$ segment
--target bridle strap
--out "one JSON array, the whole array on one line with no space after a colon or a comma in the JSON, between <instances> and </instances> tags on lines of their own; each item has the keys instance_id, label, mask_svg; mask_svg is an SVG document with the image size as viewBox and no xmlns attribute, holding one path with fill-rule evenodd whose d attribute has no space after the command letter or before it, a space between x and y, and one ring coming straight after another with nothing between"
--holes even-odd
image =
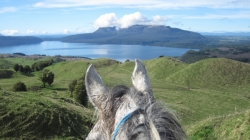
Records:
<instances>
[{"instance_id":1,"label":"bridle strap","mask_svg":"<svg viewBox=\"0 0 250 140\"><path fill-rule=\"evenodd\" d=\"M137 109L133 111L124 116L121 120L116 126L113 134L112 140L115 140L116 137L119 131L119 130L124 123L136 112L142 109Z\"/></svg>"}]
</instances>

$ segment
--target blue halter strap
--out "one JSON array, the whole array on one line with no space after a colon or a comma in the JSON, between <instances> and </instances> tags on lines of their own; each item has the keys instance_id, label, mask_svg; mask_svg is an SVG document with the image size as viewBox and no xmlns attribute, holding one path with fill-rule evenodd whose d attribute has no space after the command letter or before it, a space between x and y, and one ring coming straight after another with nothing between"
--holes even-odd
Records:
<instances>
[{"instance_id":1,"label":"blue halter strap","mask_svg":"<svg viewBox=\"0 0 250 140\"><path fill-rule=\"evenodd\" d=\"M135 112L139 109L137 109L133 111L124 116L118 124L116 125L115 130L113 135L112 140L116 140L115 139L118 133L121 126L135 113L133 112Z\"/></svg>"}]
</instances>

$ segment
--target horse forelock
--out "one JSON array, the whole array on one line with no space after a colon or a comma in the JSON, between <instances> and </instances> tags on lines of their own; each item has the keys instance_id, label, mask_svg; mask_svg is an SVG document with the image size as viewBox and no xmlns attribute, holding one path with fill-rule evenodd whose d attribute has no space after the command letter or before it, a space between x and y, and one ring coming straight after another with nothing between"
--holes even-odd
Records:
<instances>
[{"instance_id":1,"label":"horse forelock","mask_svg":"<svg viewBox=\"0 0 250 140\"><path fill-rule=\"evenodd\" d=\"M127 87L122 85L120 85L112 88L109 92L106 102L105 108L102 110L96 109L96 114L98 121L92 129L89 135L89 136L94 135L104 136L107 138L105 139L110 139L114 130L115 124L117 124L120 119L125 115L127 114L125 113L134 109L132 108L136 108L135 104L133 104L133 100L130 97L130 88ZM90 139L92 138L87 137Z\"/></svg>"}]
</instances>

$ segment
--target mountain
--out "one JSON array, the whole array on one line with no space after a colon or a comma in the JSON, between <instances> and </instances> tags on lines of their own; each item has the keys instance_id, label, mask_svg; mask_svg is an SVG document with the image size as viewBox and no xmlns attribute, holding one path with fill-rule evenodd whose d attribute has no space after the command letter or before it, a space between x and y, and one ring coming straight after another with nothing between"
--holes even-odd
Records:
<instances>
[{"instance_id":1,"label":"mountain","mask_svg":"<svg viewBox=\"0 0 250 140\"><path fill-rule=\"evenodd\" d=\"M73 35L61 38L62 43L63 42L69 42L86 43L109 44L120 44L139 45L164 46L189 47L196 48L206 44L207 43L207 39L203 36L198 33L179 29L177 28L171 28L170 26L166 26L138 25L134 25L129 27L128 28L116 29L116 27L106 27L100 28L94 32L92 33L81 34Z\"/></svg>"},{"instance_id":2,"label":"mountain","mask_svg":"<svg viewBox=\"0 0 250 140\"><path fill-rule=\"evenodd\" d=\"M29 36L0 36L0 47L3 46L9 46L18 45L33 44L39 43L43 41L43 40L37 37Z\"/></svg>"}]
</instances>

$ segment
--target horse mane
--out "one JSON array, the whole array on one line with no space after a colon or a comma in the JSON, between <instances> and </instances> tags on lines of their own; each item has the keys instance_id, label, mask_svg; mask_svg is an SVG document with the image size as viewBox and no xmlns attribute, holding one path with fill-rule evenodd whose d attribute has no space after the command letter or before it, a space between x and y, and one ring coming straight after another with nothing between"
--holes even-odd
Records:
<instances>
[{"instance_id":1,"label":"horse mane","mask_svg":"<svg viewBox=\"0 0 250 140\"><path fill-rule=\"evenodd\" d=\"M130 140L134 139L147 140L151 139L156 140L164 139L171 140L186 140L187 136L181 126L178 122L175 113L169 109L159 102L155 100L151 86L149 80L146 69L143 63L137 59L135 61L135 68L132 75L132 79L133 87L129 88L129 87L123 85L119 85L112 88L108 89L102 81L101 77L98 74L91 64L87 70L85 79L86 89L88 94L89 100L94 106L96 110L98 120L97 122L89 134L86 140L105 139L103 140L112 139L123 139Z\"/></svg>"},{"instance_id":2,"label":"horse mane","mask_svg":"<svg viewBox=\"0 0 250 140\"><path fill-rule=\"evenodd\" d=\"M134 98L137 96L142 94L133 87L131 88L123 85L119 85L114 87L110 90L112 100L114 100L118 97L122 97L123 95L128 94L128 96L131 96L135 103L142 108L145 112L149 120L149 124L151 129L150 131L155 138L155 140L161 139L174 140L183 140L187 139L186 135L181 126L178 122L178 119L174 112L165 106L160 102L156 101L153 101L149 99L151 97L147 96L142 96L139 98ZM112 106L116 106L114 103ZM136 100L139 99L141 100Z\"/></svg>"}]
</instances>

